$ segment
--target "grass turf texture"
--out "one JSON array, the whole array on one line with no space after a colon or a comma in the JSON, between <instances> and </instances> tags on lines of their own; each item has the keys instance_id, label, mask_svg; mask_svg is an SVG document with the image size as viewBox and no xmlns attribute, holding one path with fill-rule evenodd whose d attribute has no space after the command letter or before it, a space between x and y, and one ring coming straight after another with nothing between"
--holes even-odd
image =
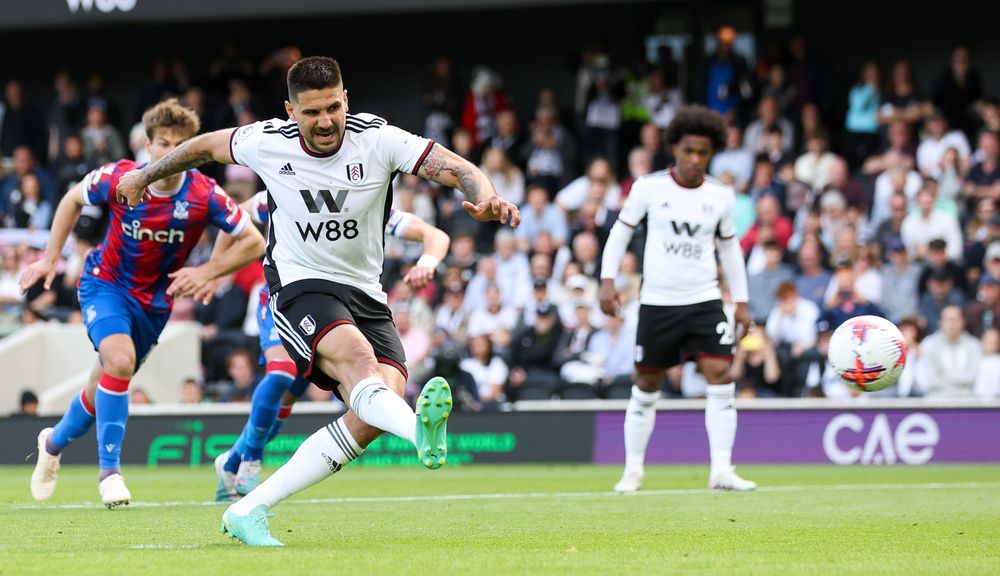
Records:
<instances>
[{"instance_id":1,"label":"grass turf texture","mask_svg":"<svg viewBox=\"0 0 1000 576\"><path fill-rule=\"evenodd\" d=\"M127 468L124 472L135 500L132 506L109 511L99 506L95 467L64 467L59 486L50 502L35 504L28 491L30 467L0 468L0 574L241 574L667 574L994 574L1000 572L1000 466L852 467L816 466L741 466L738 472L761 483L761 490L746 495L705 491L707 466L648 467L644 494L623 496L608 493L621 472L617 466L469 466L432 471L417 469L347 469L275 508L271 532L287 545L280 549L251 549L217 533L224 505L208 504L216 484L212 470L183 468Z\"/></svg>"}]
</instances>

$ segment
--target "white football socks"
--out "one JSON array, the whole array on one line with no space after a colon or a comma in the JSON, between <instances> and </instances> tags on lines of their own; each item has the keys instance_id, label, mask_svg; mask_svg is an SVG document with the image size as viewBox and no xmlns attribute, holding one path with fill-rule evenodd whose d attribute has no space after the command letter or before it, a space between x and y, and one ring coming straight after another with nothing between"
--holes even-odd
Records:
<instances>
[{"instance_id":1,"label":"white football socks","mask_svg":"<svg viewBox=\"0 0 1000 576\"><path fill-rule=\"evenodd\" d=\"M358 382L350 393L349 404L361 420L373 427L393 434L415 445L416 425L416 415L403 398L390 389L380 377L369 377Z\"/></svg>"},{"instance_id":2,"label":"white football socks","mask_svg":"<svg viewBox=\"0 0 1000 576\"><path fill-rule=\"evenodd\" d=\"M724 384L707 386L707 396L705 416L705 423L709 441L711 464L710 478L714 478L719 474L729 471L732 467L731 458L737 427L737 414L735 406L735 383Z\"/></svg>"},{"instance_id":3,"label":"white football socks","mask_svg":"<svg viewBox=\"0 0 1000 576\"><path fill-rule=\"evenodd\" d=\"M235 514L246 515L256 507L262 505L271 507L292 495L325 479L359 456L363 451L340 418L316 432L304 441L292 456L290 460L241 500L232 505L231 509Z\"/></svg>"},{"instance_id":4,"label":"white football socks","mask_svg":"<svg viewBox=\"0 0 1000 576\"><path fill-rule=\"evenodd\" d=\"M627 407L624 426L624 433L626 453L626 471L642 471L647 447L654 427L656 414L655 403L661 397L661 392L643 392L638 386L633 385L629 402Z\"/></svg>"}]
</instances>

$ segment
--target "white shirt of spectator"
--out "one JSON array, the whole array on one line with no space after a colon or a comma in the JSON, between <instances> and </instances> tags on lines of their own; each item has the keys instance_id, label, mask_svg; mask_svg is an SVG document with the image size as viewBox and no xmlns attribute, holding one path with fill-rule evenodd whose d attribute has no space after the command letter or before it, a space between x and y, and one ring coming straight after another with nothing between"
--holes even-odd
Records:
<instances>
[{"instance_id":1,"label":"white shirt of spectator","mask_svg":"<svg viewBox=\"0 0 1000 576\"><path fill-rule=\"evenodd\" d=\"M433 145L431 141L386 124L382 118L368 114L348 114L342 146L335 154L322 157L306 149L298 134L297 124L291 119L262 121L235 129L231 137L231 151L236 162L254 169L266 185L270 198L270 227L264 263L269 283L279 288L299 280L320 279L357 287L383 304L388 300L379 283L383 260L384 229L387 223L390 181L396 171L416 172L419 163Z\"/></svg>"},{"instance_id":2,"label":"white shirt of spectator","mask_svg":"<svg viewBox=\"0 0 1000 576\"><path fill-rule=\"evenodd\" d=\"M591 180L584 174L556 193L556 202L566 210L572 212L579 210L590 196ZM613 184L607 188L601 207L607 210L616 210L621 200L621 190L619 184ZM598 214L598 224L603 223L604 214Z\"/></svg>"},{"instance_id":3,"label":"white shirt of spectator","mask_svg":"<svg viewBox=\"0 0 1000 576\"><path fill-rule=\"evenodd\" d=\"M728 238L735 235L733 216L735 194L732 188L711 177L706 177L702 184L694 189L685 188L677 183L670 171L661 171L640 178L635 182L619 216L620 221L635 228L647 218L648 235L645 246L643 280L640 296L641 304L661 306L686 305L721 299L716 256L716 237Z\"/></svg>"},{"instance_id":4,"label":"white shirt of spectator","mask_svg":"<svg viewBox=\"0 0 1000 576\"><path fill-rule=\"evenodd\" d=\"M932 239L944 239L946 243L946 252L950 260L961 261L964 245L960 228L957 217L934 209L928 218L924 219L919 211L912 212L906 216L902 224L901 231L902 240L911 259L915 259L921 246L927 245Z\"/></svg>"},{"instance_id":5,"label":"white shirt of spectator","mask_svg":"<svg viewBox=\"0 0 1000 576\"><path fill-rule=\"evenodd\" d=\"M459 367L464 371L471 375L477 386L478 395L481 397L491 392L492 387L506 382L509 372L507 365L499 357L494 356L488 365L484 365L479 361L473 358L465 358L460 362ZM502 393L496 398L497 402L506 400Z\"/></svg>"},{"instance_id":6,"label":"white shirt of spectator","mask_svg":"<svg viewBox=\"0 0 1000 576\"><path fill-rule=\"evenodd\" d=\"M956 148L962 161L969 160L971 149L965 134L957 129L947 132L939 141L929 137L922 141L917 149L916 157L918 170L926 174L936 174L939 168L942 157L948 148Z\"/></svg>"},{"instance_id":7,"label":"white shirt of spectator","mask_svg":"<svg viewBox=\"0 0 1000 576\"><path fill-rule=\"evenodd\" d=\"M892 184L893 172L886 170L876 178L874 186L874 196L871 217L872 224L877 226L891 217L890 200L895 191ZM917 171L911 170L906 173L903 191L907 198L909 205L913 205L917 194L923 185L923 179Z\"/></svg>"}]
</instances>

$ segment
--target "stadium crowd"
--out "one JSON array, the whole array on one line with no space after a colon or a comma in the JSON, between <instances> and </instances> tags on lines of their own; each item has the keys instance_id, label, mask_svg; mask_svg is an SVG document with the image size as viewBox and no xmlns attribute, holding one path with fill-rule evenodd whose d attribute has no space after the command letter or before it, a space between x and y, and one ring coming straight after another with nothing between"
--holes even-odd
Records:
<instances>
[{"instance_id":1,"label":"stadium crowd","mask_svg":"<svg viewBox=\"0 0 1000 576\"><path fill-rule=\"evenodd\" d=\"M880 396L1000 397L1000 104L987 96L968 49L955 47L948 68L924 85L917 82L909 60L864 63L848 91L834 89L835 66L810 50L800 35L752 66L733 49L734 31L723 27L703 72L704 85L681 91L674 61L615 63L597 43L582 52L572 94L540 87L532 115L519 118L497 72L478 66L464 84L448 57L432 63L422 98L425 125L404 127L439 141L483 167L501 196L522 206L523 223L516 231L477 225L460 206L460 196L411 175L397 178L392 203L447 231L453 243L435 284L416 293L400 280L422 251L418 245L387 237L383 280L408 359L411 384L416 390L431 373L457 380L462 407L471 410L503 409L518 398L629 398L644 234L636 235L617 282L627 301L621 319L602 315L596 298L603 243L635 179L672 164L662 133L688 94L728 119L727 145L713 159L709 172L737 189L736 226L747 261L751 312L758 326L739 342L734 365L741 397L846 397L852 394L826 367L826 348L832 329L851 316L872 313L898 323L910 346L907 367L899 382ZM132 108L107 95L101 73L89 73L82 88L68 71L55 73L51 104L26 95L19 79L6 79L0 113L0 334L39 321L80 322L75 286L87 251L102 240L106 219L99 208L86 208L52 290L37 285L22 296L16 283L20 272L38 256L59 197L89 171L122 157L145 158L141 111L171 95L200 113L205 131L283 115L284 72L301 55L295 47L280 48L255 67L231 45L201 74L190 72L183 60L158 60ZM195 320L202 325L204 373L182 383L185 401L248 401L258 377L255 312L257 287L264 280L259 263L226 279L208 306L179 300L171 320ZM256 174L243 166L205 167L236 199L244 200L259 188ZM669 372L665 394L676 397L703 396L705 383L690 362ZM191 258L198 264L209 257L214 239L206 235ZM308 398L328 401L329 396L313 386Z\"/></svg>"}]
</instances>

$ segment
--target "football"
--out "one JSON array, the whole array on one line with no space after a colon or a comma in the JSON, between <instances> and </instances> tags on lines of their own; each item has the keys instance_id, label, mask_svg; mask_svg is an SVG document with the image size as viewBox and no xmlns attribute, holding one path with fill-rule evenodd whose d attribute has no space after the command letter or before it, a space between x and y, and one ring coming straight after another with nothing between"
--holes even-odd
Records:
<instances>
[{"instance_id":1,"label":"football","mask_svg":"<svg viewBox=\"0 0 1000 576\"><path fill-rule=\"evenodd\" d=\"M907 353L907 348L903 335L893 323L881 317L867 315L849 319L839 326L832 335L829 345L829 363L839 378L852 388L865 392L872 392L885 389L897 381L905 366Z\"/></svg>"}]
</instances>

